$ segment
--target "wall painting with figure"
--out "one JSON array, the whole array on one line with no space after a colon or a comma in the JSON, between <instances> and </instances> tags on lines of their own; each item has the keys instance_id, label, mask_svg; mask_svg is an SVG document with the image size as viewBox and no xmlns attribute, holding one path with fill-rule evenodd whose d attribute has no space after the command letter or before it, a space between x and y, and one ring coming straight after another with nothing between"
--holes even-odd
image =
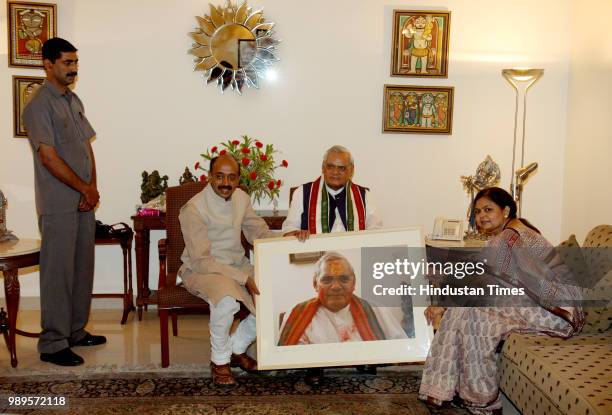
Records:
<instances>
[{"instance_id":1,"label":"wall painting with figure","mask_svg":"<svg viewBox=\"0 0 612 415\"><path fill-rule=\"evenodd\" d=\"M415 133L428 134L452 134L453 97L454 93L454 87L436 87L405 85L384 85L383 117L383 132Z\"/></svg>"},{"instance_id":2,"label":"wall painting with figure","mask_svg":"<svg viewBox=\"0 0 612 415\"><path fill-rule=\"evenodd\" d=\"M392 56L391 75L396 76L425 77L448 77L448 61L450 26L450 11L421 11L395 10L393 22Z\"/></svg>"}]
</instances>

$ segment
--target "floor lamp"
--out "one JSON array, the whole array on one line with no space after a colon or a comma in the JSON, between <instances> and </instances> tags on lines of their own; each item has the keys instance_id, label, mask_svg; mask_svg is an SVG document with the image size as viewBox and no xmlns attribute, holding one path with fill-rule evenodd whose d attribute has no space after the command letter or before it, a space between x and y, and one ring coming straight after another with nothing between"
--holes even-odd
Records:
<instances>
[{"instance_id":1,"label":"floor lamp","mask_svg":"<svg viewBox=\"0 0 612 415\"><path fill-rule=\"evenodd\" d=\"M520 217L521 211L522 200L521 196L523 185L527 179L537 168L537 163L532 163L525 167L524 164L525 142L526 109L527 99L527 92L531 87L544 73L544 69L520 69L502 69L502 76L512 85L516 92L515 107L514 130L514 137L512 163L512 173L510 190L518 205L518 213ZM518 124L519 102L522 98L523 108L522 114L521 145L521 158L520 167L515 174L516 154L516 150L518 135Z\"/></svg>"}]
</instances>

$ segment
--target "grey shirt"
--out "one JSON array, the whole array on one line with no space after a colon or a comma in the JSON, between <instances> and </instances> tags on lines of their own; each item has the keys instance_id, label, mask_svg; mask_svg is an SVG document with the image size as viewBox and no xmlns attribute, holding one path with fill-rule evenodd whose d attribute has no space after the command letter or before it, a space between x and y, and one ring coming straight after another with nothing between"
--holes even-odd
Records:
<instances>
[{"instance_id":1,"label":"grey shirt","mask_svg":"<svg viewBox=\"0 0 612 415\"><path fill-rule=\"evenodd\" d=\"M35 194L37 211L39 215L73 211L77 211L80 198L80 193L60 181L51 174L42 163L38 151L41 143L54 147L59 157L85 182L90 183L92 172L92 162L89 155L87 141L95 136L95 132L85 116L83 104L76 94L69 89L64 94L54 85L46 80L43 85L39 88L24 109L23 114L23 120L33 152L35 175Z\"/></svg>"}]
</instances>

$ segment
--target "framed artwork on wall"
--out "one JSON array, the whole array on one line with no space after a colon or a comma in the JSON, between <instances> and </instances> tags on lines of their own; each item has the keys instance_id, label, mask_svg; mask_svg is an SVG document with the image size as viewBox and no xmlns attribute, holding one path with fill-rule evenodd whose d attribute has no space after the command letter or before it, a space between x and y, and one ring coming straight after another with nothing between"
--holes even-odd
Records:
<instances>
[{"instance_id":1,"label":"framed artwork on wall","mask_svg":"<svg viewBox=\"0 0 612 415\"><path fill-rule=\"evenodd\" d=\"M448 77L448 61L450 26L450 11L430 11L394 10L392 48L391 54L392 58L391 76L430 77Z\"/></svg>"},{"instance_id":2,"label":"framed artwork on wall","mask_svg":"<svg viewBox=\"0 0 612 415\"><path fill-rule=\"evenodd\" d=\"M8 30L9 66L14 67L43 67L42 58L42 46L45 41L56 36L56 5L44 3L16 2L10 1L7 4Z\"/></svg>"},{"instance_id":3,"label":"framed artwork on wall","mask_svg":"<svg viewBox=\"0 0 612 415\"><path fill-rule=\"evenodd\" d=\"M452 134L452 128L454 87L444 87L401 85L385 85L383 103L383 132L415 133L424 134Z\"/></svg>"},{"instance_id":4,"label":"framed artwork on wall","mask_svg":"<svg viewBox=\"0 0 612 415\"><path fill-rule=\"evenodd\" d=\"M255 240L255 278L261 293L256 301L258 367L265 370L277 369L408 362L424 362L433 336L432 328L427 325L423 312L429 301L424 297L414 301L410 295L381 295L382 284L397 287L404 283L401 277L394 276L389 279L379 279L373 270L380 261L390 262L400 258L409 258L417 264L424 252L421 228L402 228L313 235L305 242L300 242L295 238L276 238ZM290 254L312 254L310 259L319 258L314 262L293 262ZM421 274L406 280L414 287L425 283L425 276Z\"/></svg>"},{"instance_id":5,"label":"framed artwork on wall","mask_svg":"<svg viewBox=\"0 0 612 415\"><path fill-rule=\"evenodd\" d=\"M27 103L36 89L41 86L45 78L44 77L24 76L13 76L13 98L14 106L13 104L14 120L14 137L26 137L27 134L21 118L24 108Z\"/></svg>"}]
</instances>

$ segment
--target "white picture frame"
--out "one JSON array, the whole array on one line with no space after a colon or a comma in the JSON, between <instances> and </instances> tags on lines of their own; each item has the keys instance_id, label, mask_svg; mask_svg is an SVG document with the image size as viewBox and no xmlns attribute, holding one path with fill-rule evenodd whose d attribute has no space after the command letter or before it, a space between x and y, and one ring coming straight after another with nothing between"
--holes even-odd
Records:
<instances>
[{"instance_id":1,"label":"white picture frame","mask_svg":"<svg viewBox=\"0 0 612 415\"><path fill-rule=\"evenodd\" d=\"M315 344L298 344L287 346L278 346L283 309L287 314L294 305L316 296L312 280L317 263L291 263L289 257L296 253L331 251L339 252L349 259L355 271L356 280L355 295L363 297L362 286L368 273L361 270L361 248L387 247L392 248L421 248L425 246L421 228L407 228L313 235L305 242L300 242L294 237L263 239L255 241L255 278L261 294L256 298L257 344L258 366L260 370L391 363L420 363L425 361L433 336L432 328L427 325L424 315L424 306L412 307L412 318L414 322L414 333L412 338ZM426 284L424 276L418 276L411 284ZM385 310L394 313L399 310ZM390 309L394 307L380 307Z\"/></svg>"}]
</instances>

